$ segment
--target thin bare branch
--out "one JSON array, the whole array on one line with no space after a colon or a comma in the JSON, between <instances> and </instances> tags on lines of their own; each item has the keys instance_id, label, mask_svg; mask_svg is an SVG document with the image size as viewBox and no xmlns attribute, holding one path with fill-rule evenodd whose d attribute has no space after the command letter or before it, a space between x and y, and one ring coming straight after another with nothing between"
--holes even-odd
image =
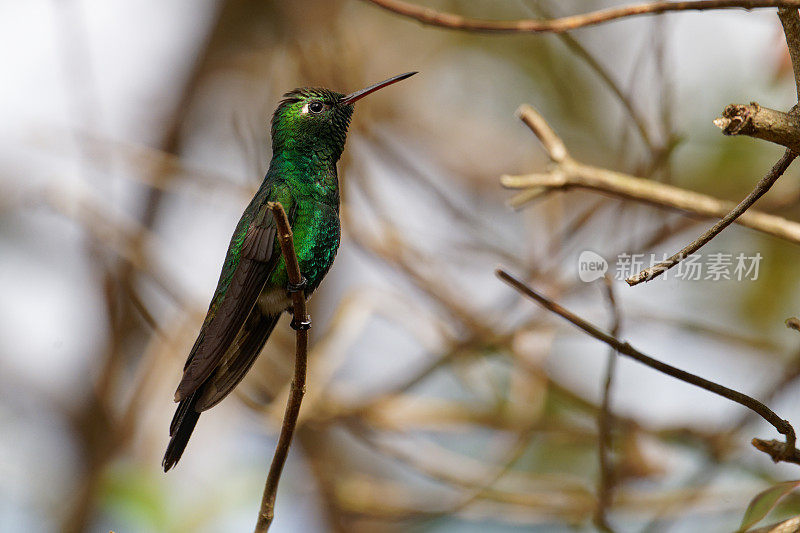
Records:
<instances>
[{"instance_id":1,"label":"thin bare branch","mask_svg":"<svg viewBox=\"0 0 800 533\"><path fill-rule=\"evenodd\" d=\"M558 33L626 18L643 15L692 10L696 11L722 9L751 9L775 7L800 7L800 0L706 0L684 1L662 1L648 2L599 10L581 14L551 19L528 19L500 21L464 17L453 13L442 12L401 0L365 0L375 5L399 15L416 20L422 24L457 30L487 33Z\"/></svg>"},{"instance_id":2,"label":"thin bare branch","mask_svg":"<svg viewBox=\"0 0 800 533\"><path fill-rule=\"evenodd\" d=\"M308 330L299 327L296 331L296 350L294 376L291 386L279 439L266 482L256 526L255 533L263 533L268 531L274 517L274 508L279 480L288 454L305 390L307 366ZM276 222L281 250L286 266L289 282L297 287L302 283L302 278L294 248L292 232L285 211L280 203L274 202L269 204ZM310 322L306 311L305 292L301 290L292 292L293 312L295 318Z\"/></svg>"},{"instance_id":3,"label":"thin bare branch","mask_svg":"<svg viewBox=\"0 0 800 533\"><path fill-rule=\"evenodd\" d=\"M695 240L667 259L634 275L628 277L625 281L631 286L651 280L665 272L679 263L684 259L697 251L720 233L740 216L770 189L775 182L781 177L791 163L798 155L788 148L781 158L757 184L753 191L722 219Z\"/></svg>"},{"instance_id":4,"label":"thin bare branch","mask_svg":"<svg viewBox=\"0 0 800 533\"><path fill-rule=\"evenodd\" d=\"M522 104L517 110L517 115L536 136L541 143L547 153L548 157L555 163L560 163L571 157L563 141L551 127L543 116L532 106L527 104Z\"/></svg>"}]
</instances>

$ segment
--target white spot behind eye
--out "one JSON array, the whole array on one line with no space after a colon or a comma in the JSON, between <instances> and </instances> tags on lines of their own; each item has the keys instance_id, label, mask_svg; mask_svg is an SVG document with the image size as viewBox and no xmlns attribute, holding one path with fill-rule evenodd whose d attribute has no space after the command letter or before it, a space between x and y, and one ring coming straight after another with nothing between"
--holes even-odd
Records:
<instances>
[{"instance_id":1,"label":"white spot behind eye","mask_svg":"<svg viewBox=\"0 0 800 533\"><path fill-rule=\"evenodd\" d=\"M310 103L306 102L301 109L301 113L304 114L308 114L309 112L309 104Z\"/></svg>"}]
</instances>

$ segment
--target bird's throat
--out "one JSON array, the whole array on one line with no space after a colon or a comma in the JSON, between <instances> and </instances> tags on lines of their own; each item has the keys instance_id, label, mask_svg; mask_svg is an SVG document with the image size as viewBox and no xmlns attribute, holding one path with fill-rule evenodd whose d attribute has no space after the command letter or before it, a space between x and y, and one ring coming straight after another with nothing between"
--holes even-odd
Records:
<instances>
[{"instance_id":1,"label":"bird's throat","mask_svg":"<svg viewBox=\"0 0 800 533\"><path fill-rule=\"evenodd\" d=\"M325 150L304 150L300 151L294 150L283 150L273 156L270 167L269 174L296 186L306 186L324 189L319 192L331 193L338 189L336 166L338 158L330 157Z\"/></svg>"}]
</instances>

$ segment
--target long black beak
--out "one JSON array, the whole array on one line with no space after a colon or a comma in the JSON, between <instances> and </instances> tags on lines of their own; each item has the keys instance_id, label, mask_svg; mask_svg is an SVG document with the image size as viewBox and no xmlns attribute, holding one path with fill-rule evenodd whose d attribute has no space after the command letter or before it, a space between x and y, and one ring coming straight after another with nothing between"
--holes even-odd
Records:
<instances>
[{"instance_id":1,"label":"long black beak","mask_svg":"<svg viewBox=\"0 0 800 533\"><path fill-rule=\"evenodd\" d=\"M340 104L345 105L350 105L362 98L378 90L408 78L417 73L417 71L413 71L398 75L355 92L345 96L340 100Z\"/></svg>"}]
</instances>

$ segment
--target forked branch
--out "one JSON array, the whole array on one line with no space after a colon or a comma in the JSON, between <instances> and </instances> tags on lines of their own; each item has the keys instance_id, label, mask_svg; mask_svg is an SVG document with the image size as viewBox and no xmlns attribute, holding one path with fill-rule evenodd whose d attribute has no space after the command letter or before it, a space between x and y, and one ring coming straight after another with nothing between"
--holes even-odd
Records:
<instances>
[{"instance_id":1,"label":"forked branch","mask_svg":"<svg viewBox=\"0 0 800 533\"><path fill-rule=\"evenodd\" d=\"M581 163L571 157L563 141L555 132L540 113L530 105L522 105L518 111L519 117L532 131L542 144L553 164L548 172L515 176L506 175L501 177L501 184L506 188L523 190L511 200L512 205L519 206L541 194L554 190L584 189L663 207L676 209L699 216L722 218L735 208L736 204L696 192L647 179ZM781 217L749 209L733 222L766 233L796 244L800 244L800 224Z\"/></svg>"}]
</instances>

